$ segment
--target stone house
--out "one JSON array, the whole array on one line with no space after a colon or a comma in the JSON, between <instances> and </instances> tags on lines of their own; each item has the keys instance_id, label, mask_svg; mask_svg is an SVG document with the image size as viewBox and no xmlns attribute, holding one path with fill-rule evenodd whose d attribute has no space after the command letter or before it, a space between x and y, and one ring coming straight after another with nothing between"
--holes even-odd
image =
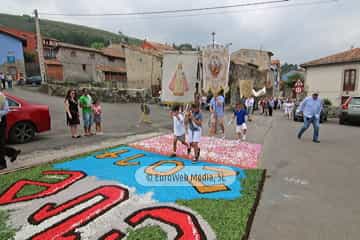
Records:
<instances>
[{"instance_id":1,"label":"stone house","mask_svg":"<svg viewBox=\"0 0 360 240\"><path fill-rule=\"evenodd\" d=\"M271 57L273 56L273 52L261 50L251 49L241 49L236 51L231 54L231 61L235 64L246 66L246 64L253 66L256 66L258 72L254 76L256 75L255 79L253 79L254 83L253 86L257 91L265 86L267 90L267 96L273 96L274 92L274 84L275 80L274 73L271 67ZM241 67L235 69L239 70L244 69L245 72L247 68ZM242 73L238 75L243 75Z\"/></svg>"},{"instance_id":2,"label":"stone house","mask_svg":"<svg viewBox=\"0 0 360 240\"><path fill-rule=\"evenodd\" d=\"M125 60L125 55L123 50L113 46L101 50L60 42L54 39L44 38L44 54L48 78L51 81L57 81L81 83L96 83L103 84L107 87L122 88L127 88L127 82Z\"/></svg>"},{"instance_id":3,"label":"stone house","mask_svg":"<svg viewBox=\"0 0 360 240\"><path fill-rule=\"evenodd\" d=\"M231 60L230 65L229 77L230 95L230 103L233 105L238 102L239 102L242 96L248 97L251 93L251 89L261 89L263 85L261 80L265 77L262 72L258 70L258 66L250 63L243 62L236 60Z\"/></svg>"},{"instance_id":4,"label":"stone house","mask_svg":"<svg viewBox=\"0 0 360 240\"><path fill-rule=\"evenodd\" d=\"M126 64L128 85L129 88L142 89L147 89L151 90L152 96L159 96L159 91L161 90L162 68L162 61L163 57L161 52L150 49L145 49L138 47L131 46L127 46L125 49Z\"/></svg>"},{"instance_id":5,"label":"stone house","mask_svg":"<svg viewBox=\"0 0 360 240\"><path fill-rule=\"evenodd\" d=\"M24 49L27 45L27 41L26 38L17 35L10 31L5 28L0 28L0 72L11 75L13 80L18 80L26 76L25 70L24 53Z\"/></svg>"},{"instance_id":6,"label":"stone house","mask_svg":"<svg viewBox=\"0 0 360 240\"><path fill-rule=\"evenodd\" d=\"M306 68L305 81L305 88L310 96L315 91L319 91L321 98L328 98L333 104L337 106L346 101L349 96L360 96L359 71L360 73L360 48L354 48L347 51L328 56L302 64L301 67Z\"/></svg>"}]
</instances>

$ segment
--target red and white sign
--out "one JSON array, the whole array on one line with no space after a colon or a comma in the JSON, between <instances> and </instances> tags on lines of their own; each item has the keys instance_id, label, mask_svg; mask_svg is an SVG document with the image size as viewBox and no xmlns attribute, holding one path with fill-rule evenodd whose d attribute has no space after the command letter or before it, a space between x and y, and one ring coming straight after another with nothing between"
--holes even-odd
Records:
<instances>
[{"instance_id":1,"label":"red and white sign","mask_svg":"<svg viewBox=\"0 0 360 240\"><path fill-rule=\"evenodd\" d=\"M302 93L304 89L304 85L302 81L300 79L295 83L294 88L295 92L298 94Z\"/></svg>"}]
</instances>

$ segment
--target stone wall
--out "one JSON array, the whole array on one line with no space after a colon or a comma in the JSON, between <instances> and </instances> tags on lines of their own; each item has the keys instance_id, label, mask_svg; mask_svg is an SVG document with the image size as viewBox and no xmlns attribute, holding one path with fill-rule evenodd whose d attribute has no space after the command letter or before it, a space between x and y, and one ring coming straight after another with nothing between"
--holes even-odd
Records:
<instances>
[{"instance_id":1,"label":"stone wall","mask_svg":"<svg viewBox=\"0 0 360 240\"><path fill-rule=\"evenodd\" d=\"M68 85L58 84L43 84L39 91L47 94L51 96L56 96L65 97L68 90L73 89L77 90L79 94L83 88L88 88L92 95L94 99L98 99L102 102L118 103L122 103L137 102L137 103L145 101L150 101L150 94L149 90L145 89L112 89L99 87L95 87L88 84L81 84L76 87Z\"/></svg>"}]
</instances>

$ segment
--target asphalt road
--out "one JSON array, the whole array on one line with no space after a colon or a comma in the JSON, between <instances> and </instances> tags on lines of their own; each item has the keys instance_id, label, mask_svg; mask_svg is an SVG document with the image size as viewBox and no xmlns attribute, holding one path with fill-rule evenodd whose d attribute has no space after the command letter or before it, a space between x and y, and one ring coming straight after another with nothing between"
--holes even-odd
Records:
<instances>
[{"instance_id":1,"label":"asphalt road","mask_svg":"<svg viewBox=\"0 0 360 240\"><path fill-rule=\"evenodd\" d=\"M360 207L359 203L360 195L358 183L360 169L359 154L360 126L340 126L335 119L321 125L320 134L321 144L316 144L311 141L312 131L308 131L301 140L296 139L296 134L302 123L296 123L285 119L278 111L274 117L255 116L253 121L248 123L248 141L263 144L263 150L259 167L268 170L262 198L254 220L250 240L278 239L282 240L311 239L337 240L356 239L360 236ZM14 89L13 94L33 102L41 103L49 105L52 118L52 130L36 137L35 141L27 144L15 146L27 154L33 151L46 151L50 149L64 149L75 144L80 147L98 143L105 140L120 138L129 135L151 132L171 132L172 122L168 114L168 109L155 105L151 106L153 125L136 126L140 113L138 104L103 104L104 116L104 136L84 137L79 140L71 139L65 124L65 116L62 98L52 97L30 90ZM227 126L226 138L235 138L233 129ZM204 132L206 133L208 115L205 111Z\"/></svg>"},{"instance_id":2,"label":"asphalt road","mask_svg":"<svg viewBox=\"0 0 360 240\"><path fill-rule=\"evenodd\" d=\"M356 126L343 126L338 124L336 119L321 125L320 132L321 144L312 143L312 130L307 133L301 141L296 138L296 133L302 124L286 120L277 115L272 123L271 129L265 139L261 167L268 169L268 174L261 200L252 229L250 240L277 239L302 240L306 239L313 240L352 240L359 239L360 233L360 208L359 201L360 197L359 184L360 161L359 152L360 128Z\"/></svg>"},{"instance_id":3,"label":"asphalt road","mask_svg":"<svg viewBox=\"0 0 360 240\"><path fill-rule=\"evenodd\" d=\"M102 103L103 113L103 121L104 135L100 136L87 137L83 137L80 139L72 139L68 127L66 126L64 104L64 99L59 97L50 96L37 92L36 88L28 87L25 89L13 89L10 93L34 103L45 104L49 106L51 118L51 131L39 134L35 138L32 142L20 145L13 145L17 148L21 149L24 154L34 151L45 151L53 149L62 149L75 144L80 146L98 143L105 140L124 137L125 136L162 130L163 129L171 129L171 122L167 110L157 105L151 105L151 116L154 124L149 125L145 124L137 125L140 117L140 104L114 104ZM81 134L83 133L81 126L79 129Z\"/></svg>"}]
</instances>

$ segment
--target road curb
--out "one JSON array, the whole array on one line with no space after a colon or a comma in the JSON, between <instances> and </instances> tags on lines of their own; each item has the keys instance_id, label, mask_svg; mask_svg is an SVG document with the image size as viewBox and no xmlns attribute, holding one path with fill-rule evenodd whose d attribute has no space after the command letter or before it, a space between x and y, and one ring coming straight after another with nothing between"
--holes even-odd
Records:
<instances>
[{"instance_id":1,"label":"road curb","mask_svg":"<svg viewBox=\"0 0 360 240\"><path fill-rule=\"evenodd\" d=\"M11 173L20 170L22 170L38 166L43 164L50 163L63 160L70 158L74 158L86 155L91 153L124 145L149 138L158 136L164 134L163 132L151 132L153 133L131 135L124 137L120 139L112 139L101 142L101 143L79 148L78 146L73 146L57 150L50 150L49 152L33 153L28 154L21 156L22 157L15 162L18 164L11 166L7 170L0 171L0 175ZM30 164L26 164L26 162L31 161L33 162Z\"/></svg>"}]
</instances>

